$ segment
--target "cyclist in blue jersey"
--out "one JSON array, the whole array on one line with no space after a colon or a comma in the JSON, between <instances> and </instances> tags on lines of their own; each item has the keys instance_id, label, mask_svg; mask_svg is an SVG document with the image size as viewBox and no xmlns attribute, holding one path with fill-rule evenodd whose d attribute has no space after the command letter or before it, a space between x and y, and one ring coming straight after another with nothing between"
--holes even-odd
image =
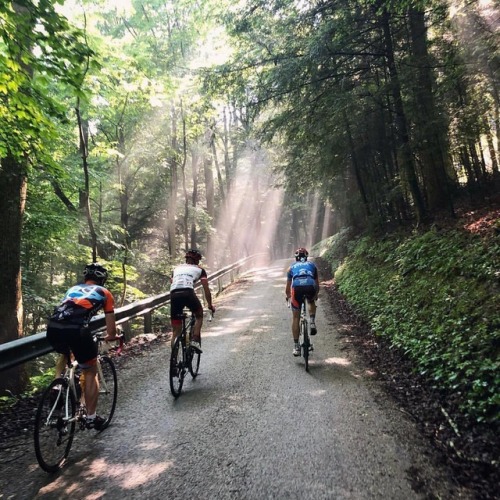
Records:
<instances>
[{"instance_id":1,"label":"cyclist in blue jersey","mask_svg":"<svg viewBox=\"0 0 500 500\"><path fill-rule=\"evenodd\" d=\"M289 267L287 273L287 280L285 293L286 299L291 301L292 315L292 334L294 342L293 356L300 356L299 333L300 311L302 301L307 300L310 317L311 335L316 335L317 331L315 323L316 303L319 291L319 281L317 268L315 264L308 261L308 251L303 247L296 249L295 256L296 262Z\"/></svg>"}]
</instances>

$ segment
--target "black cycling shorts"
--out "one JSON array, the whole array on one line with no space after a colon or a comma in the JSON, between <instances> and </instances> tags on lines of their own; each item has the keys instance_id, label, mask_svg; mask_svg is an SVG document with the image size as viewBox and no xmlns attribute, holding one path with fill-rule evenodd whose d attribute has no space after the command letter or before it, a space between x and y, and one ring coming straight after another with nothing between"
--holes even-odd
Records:
<instances>
[{"instance_id":1,"label":"black cycling shorts","mask_svg":"<svg viewBox=\"0 0 500 500\"><path fill-rule=\"evenodd\" d=\"M54 348L56 352L67 355L69 350L73 353L78 363L83 365L97 358L98 350L97 342L89 329L80 325L51 321L48 322L47 329L47 338L49 342Z\"/></svg>"},{"instance_id":2,"label":"black cycling shorts","mask_svg":"<svg viewBox=\"0 0 500 500\"><path fill-rule=\"evenodd\" d=\"M198 317L202 316L203 312L203 307L194 290L190 288L184 288L171 291L171 318L172 322L178 322L182 320L184 307L186 307Z\"/></svg>"},{"instance_id":3,"label":"black cycling shorts","mask_svg":"<svg viewBox=\"0 0 500 500\"><path fill-rule=\"evenodd\" d=\"M308 301L312 301L316 295L317 289L315 285L306 285L304 286L296 286L292 287L291 301L292 309L299 309L302 303L306 298Z\"/></svg>"}]
</instances>

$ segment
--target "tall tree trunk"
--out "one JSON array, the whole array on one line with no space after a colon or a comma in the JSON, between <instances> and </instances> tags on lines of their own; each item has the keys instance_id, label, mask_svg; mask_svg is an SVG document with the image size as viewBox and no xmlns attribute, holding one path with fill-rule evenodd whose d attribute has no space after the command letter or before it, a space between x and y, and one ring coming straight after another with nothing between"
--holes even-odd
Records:
<instances>
[{"instance_id":1,"label":"tall tree trunk","mask_svg":"<svg viewBox=\"0 0 500 500\"><path fill-rule=\"evenodd\" d=\"M176 229L177 208L178 186L178 168L176 156L177 146L177 122L176 109L174 104L171 105L171 121L172 125L171 130L171 142L170 165L171 174L169 196L168 230L170 256L175 259L177 252Z\"/></svg>"},{"instance_id":2,"label":"tall tree trunk","mask_svg":"<svg viewBox=\"0 0 500 500\"><path fill-rule=\"evenodd\" d=\"M88 125L88 121L82 118L80 110L80 98L77 98L76 113L79 132L79 149L82 160L82 165L84 176L84 190L80 192L80 209L82 209L85 214L87 220L91 241L93 263L97 261L97 236L93 221L90 203L90 179L87 158L88 160L88 138L89 132Z\"/></svg>"},{"instance_id":3,"label":"tall tree trunk","mask_svg":"<svg viewBox=\"0 0 500 500\"><path fill-rule=\"evenodd\" d=\"M410 141L406 116L404 110L401 92L401 87L395 61L392 37L390 26L390 17L387 9L383 7L381 18L385 45L385 52L390 78L390 84L394 101L395 121L397 136L397 141L401 154L401 162L404 175L404 180L407 184L413 200L417 221L419 222L425 217L425 208L416 173Z\"/></svg>"},{"instance_id":4,"label":"tall tree trunk","mask_svg":"<svg viewBox=\"0 0 500 500\"><path fill-rule=\"evenodd\" d=\"M205 144L206 146L203 161L204 177L206 197L206 209L212 223L215 219L214 200L214 184L212 164L212 159L210 149L210 145L212 133L211 129L207 129L205 135ZM209 233L207 236L207 246L206 253L208 257L208 262L210 265L213 261L213 251L211 237Z\"/></svg>"},{"instance_id":5,"label":"tall tree trunk","mask_svg":"<svg viewBox=\"0 0 500 500\"><path fill-rule=\"evenodd\" d=\"M181 164L182 186L184 201L183 231L184 237L184 246L186 250L189 248L189 199L187 190L186 177L187 149L186 121L183 106L182 99L180 103L181 109L182 135L182 159Z\"/></svg>"},{"instance_id":6,"label":"tall tree trunk","mask_svg":"<svg viewBox=\"0 0 500 500\"><path fill-rule=\"evenodd\" d=\"M23 337L23 313L21 279L21 245L22 223L25 206L27 187L27 181L26 162L9 154L0 162L0 234L9 236L0 238L0 256L3 268L0 283L0 343L8 342ZM0 392L5 394L6 389L16 393L24 388L26 381L25 371L23 365L2 373L0 385Z\"/></svg>"},{"instance_id":7,"label":"tall tree trunk","mask_svg":"<svg viewBox=\"0 0 500 500\"><path fill-rule=\"evenodd\" d=\"M191 222L190 241L191 239L190 247L196 248L198 245L197 237L196 218L196 213L198 202L198 169L199 155L195 150L192 154L192 173L193 187L191 200L192 214L191 218Z\"/></svg>"},{"instance_id":8,"label":"tall tree trunk","mask_svg":"<svg viewBox=\"0 0 500 500\"><path fill-rule=\"evenodd\" d=\"M417 124L416 128L420 138L420 143L422 150L422 163L421 167L424 184L426 191L426 198L429 211L433 212L438 209L447 206L451 214L454 214L451 196L449 192L444 159L448 153L442 149L444 142L441 132L443 128L437 116L433 93L433 83L427 45L427 30L425 23L424 12L410 7L409 12L409 20L413 58L416 74L415 96Z\"/></svg>"}]
</instances>

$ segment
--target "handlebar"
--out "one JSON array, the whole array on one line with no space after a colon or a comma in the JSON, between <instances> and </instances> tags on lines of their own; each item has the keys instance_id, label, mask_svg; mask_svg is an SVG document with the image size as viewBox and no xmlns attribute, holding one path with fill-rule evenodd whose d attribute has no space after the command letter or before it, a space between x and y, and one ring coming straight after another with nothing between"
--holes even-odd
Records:
<instances>
[{"instance_id":1,"label":"handlebar","mask_svg":"<svg viewBox=\"0 0 500 500\"><path fill-rule=\"evenodd\" d=\"M123 346L125 342L125 335L122 333L117 334L115 339L107 340L104 339L107 337L107 333L103 332L99 332L95 334L95 337L98 342L107 342L109 343L114 342L118 342L118 346L116 348L116 352L119 356L123 348Z\"/></svg>"}]
</instances>

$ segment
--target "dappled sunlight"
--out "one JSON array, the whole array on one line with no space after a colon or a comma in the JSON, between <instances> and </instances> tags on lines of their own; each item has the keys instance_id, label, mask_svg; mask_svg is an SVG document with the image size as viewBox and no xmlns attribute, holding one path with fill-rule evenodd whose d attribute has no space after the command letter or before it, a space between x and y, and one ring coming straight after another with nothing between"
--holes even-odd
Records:
<instances>
[{"instance_id":1,"label":"dappled sunlight","mask_svg":"<svg viewBox=\"0 0 500 500\"><path fill-rule=\"evenodd\" d=\"M350 362L347 358L331 357L333 358L328 358L324 360L324 363L328 365L351 366L351 360Z\"/></svg>"},{"instance_id":2,"label":"dappled sunlight","mask_svg":"<svg viewBox=\"0 0 500 500\"><path fill-rule=\"evenodd\" d=\"M90 470L100 474L106 474L107 476L117 480L118 484L125 489L133 489L157 478L174 464L171 461L155 463L139 464L110 464L103 460L96 460L90 465Z\"/></svg>"},{"instance_id":3,"label":"dappled sunlight","mask_svg":"<svg viewBox=\"0 0 500 500\"><path fill-rule=\"evenodd\" d=\"M165 461L154 463L133 463L127 464L112 462L102 458L89 459L87 458L77 464L82 468L79 474L80 479L76 482L67 483L72 480L71 476L61 475L44 487L40 489L40 494L53 494L57 493L61 497L67 497L74 494L76 498L102 498L106 492L101 490L90 492L87 490L83 496L81 489L89 481L91 485L94 479L105 477L109 480L113 480L113 487L128 490L134 489L147 483L158 479L160 475L173 466L173 461Z\"/></svg>"}]
</instances>

